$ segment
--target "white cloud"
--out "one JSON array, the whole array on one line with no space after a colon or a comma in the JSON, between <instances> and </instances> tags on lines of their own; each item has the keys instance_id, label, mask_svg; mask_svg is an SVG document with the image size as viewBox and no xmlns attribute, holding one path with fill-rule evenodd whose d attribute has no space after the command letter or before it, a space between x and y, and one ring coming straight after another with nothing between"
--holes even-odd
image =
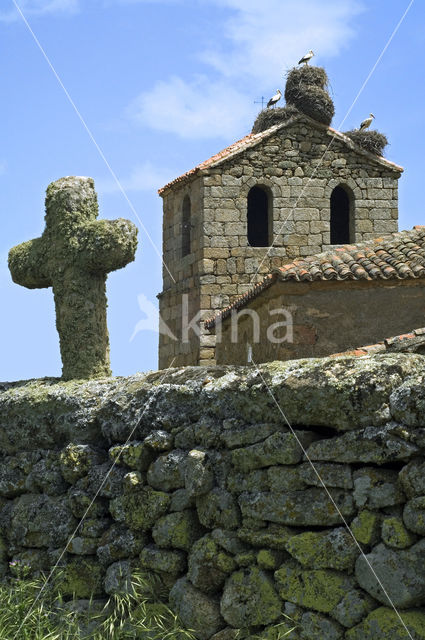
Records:
<instances>
[{"instance_id":1,"label":"white cloud","mask_svg":"<svg viewBox=\"0 0 425 640\"><path fill-rule=\"evenodd\" d=\"M127 112L132 120L154 129L173 133L185 138L195 138L222 137L228 139L241 133L241 123L246 124L252 119L252 108L253 96L273 92L284 83L283 77L286 70L296 64L301 56L310 48L318 53L316 60L319 65L322 58L332 57L348 46L355 33L352 24L352 18L363 9L357 0L261 0L209 0L222 7L229 9L217 46L197 53L198 58L212 68L209 77L172 77L167 81L161 80L134 100Z\"/></svg>"},{"instance_id":2,"label":"white cloud","mask_svg":"<svg viewBox=\"0 0 425 640\"><path fill-rule=\"evenodd\" d=\"M75 13L79 8L79 0L16 0L16 4L21 10L25 16L50 14L57 13ZM9 10L0 12L0 21L10 22L15 20L20 19L19 13L16 7Z\"/></svg>"},{"instance_id":3,"label":"white cloud","mask_svg":"<svg viewBox=\"0 0 425 640\"><path fill-rule=\"evenodd\" d=\"M285 68L294 66L305 52L311 48L320 54L319 58L334 56L346 47L355 34L352 24L352 18L362 10L358 0L284 0L214 0L217 4L233 10L232 16L228 18L224 26L224 36L231 49L213 49L203 53L202 58L213 66L225 76L235 78L244 75L268 84L275 84Z\"/></svg>"},{"instance_id":4,"label":"white cloud","mask_svg":"<svg viewBox=\"0 0 425 640\"><path fill-rule=\"evenodd\" d=\"M0 176L5 174L7 171L7 165L6 161L2 160L0 160Z\"/></svg>"},{"instance_id":5,"label":"white cloud","mask_svg":"<svg viewBox=\"0 0 425 640\"><path fill-rule=\"evenodd\" d=\"M120 183L123 189L127 192L156 190L166 184L175 177L175 171L160 167L156 167L148 161L138 165L133 169L128 177L120 179ZM116 182L113 178L104 180L100 179L96 181L96 186L99 193L106 194L116 193L121 190Z\"/></svg>"},{"instance_id":6,"label":"white cloud","mask_svg":"<svg viewBox=\"0 0 425 640\"><path fill-rule=\"evenodd\" d=\"M211 136L231 137L242 121L250 112L250 105L243 94L230 86L226 80L211 82L205 77L199 77L189 81L174 76L167 81L159 81L151 90L140 95L128 108L128 114L132 120L156 129L177 134L185 138L199 138Z\"/></svg>"}]
</instances>

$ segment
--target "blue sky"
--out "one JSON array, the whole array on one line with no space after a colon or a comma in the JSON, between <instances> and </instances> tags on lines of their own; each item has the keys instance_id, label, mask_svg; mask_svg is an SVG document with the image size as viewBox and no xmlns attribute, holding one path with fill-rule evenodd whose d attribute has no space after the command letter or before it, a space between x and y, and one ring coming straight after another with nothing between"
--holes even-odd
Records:
<instances>
[{"instance_id":1,"label":"blue sky","mask_svg":"<svg viewBox=\"0 0 425 640\"><path fill-rule=\"evenodd\" d=\"M258 110L254 101L284 88L284 73L311 47L317 54L314 62L327 68L336 109L333 125L338 128L407 6L407 0L160 0L16 0L120 182L151 239L141 228L136 262L108 276L108 316L113 374L124 375L157 368L157 336L140 307L155 309L157 293L161 290L161 261L154 247L161 248L161 202L156 189L250 131ZM7 253L12 246L40 235L44 227L44 195L47 184L65 175L85 175L95 177L102 218L126 217L140 224L116 184L11 0L2 0L0 15L1 140L0 155L0 212L3 227L0 237L1 346L0 381L60 375L61 367L51 290L28 290L12 283L7 267ZM371 111L376 115L375 127L387 135L390 143L385 156L406 168L400 182L400 230L424 223L423 187L425 124L424 114L425 94L423 51L425 44L425 3L416 0L341 129L353 129Z\"/></svg>"}]
</instances>

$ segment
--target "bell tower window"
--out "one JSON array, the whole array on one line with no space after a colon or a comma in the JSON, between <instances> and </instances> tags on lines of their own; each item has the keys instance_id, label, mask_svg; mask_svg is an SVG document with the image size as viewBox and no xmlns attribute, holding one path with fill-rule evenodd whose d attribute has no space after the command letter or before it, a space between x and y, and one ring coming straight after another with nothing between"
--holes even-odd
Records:
<instances>
[{"instance_id":1,"label":"bell tower window","mask_svg":"<svg viewBox=\"0 0 425 640\"><path fill-rule=\"evenodd\" d=\"M271 196L267 193L265 189L257 186L251 188L248 194L247 211L247 227L248 245L255 247L266 247L270 245L271 229L270 221L271 201Z\"/></svg>"},{"instance_id":2,"label":"bell tower window","mask_svg":"<svg viewBox=\"0 0 425 640\"><path fill-rule=\"evenodd\" d=\"M182 208L182 257L188 256L191 252L191 203L190 199L187 194L184 198Z\"/></svg>"},{"instance_id":3,"label":"bell tower window","mask_svg":"<svg viewBox=\"0 0 425 640\"><path fill-rule=\"evenodd\" d=\"M354 218L353 214L354 202L354 195L348 187L340 185L333 189L330 202L330 244L348 244L355 241L354 234Z\"/></svg>"}]
</instances>

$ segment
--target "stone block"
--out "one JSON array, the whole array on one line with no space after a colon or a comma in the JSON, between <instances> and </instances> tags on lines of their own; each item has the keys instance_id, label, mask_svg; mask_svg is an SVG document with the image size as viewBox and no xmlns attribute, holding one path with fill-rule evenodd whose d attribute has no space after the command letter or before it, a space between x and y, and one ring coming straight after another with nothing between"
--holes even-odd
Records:
<instances>
[{"instance_id":1,"label":"stone block","mask_svg":"<svg viewBox=\"0 0 425 640\"><path fill-rule=\"evenodd\" d=\"M220 590L223 586L226 579L237 567L234 558L229 554L224 552L216 542L212 539L211 535L206 535L193 544L188 561L188 572L187 576L193 585L202 592L208 594L213 594Z\"/></svg>"},{"instance_id":2,"label":"stone block","mask_svg":"<svg viewBox=\"0 0 425 640\"><path fill-rule=\"evenodd\" d=\"M185 510L171 513L161 517L155 524L152 531L152 536L157 546L161 548L169 548L189 551L193 545L204 533L204 529L200 524L195 510Z\"/></svg>"},{"instance_id":3,"label":"stone block","mask_svg":"<svg viewBox=\"0 0 425 640\"><path fill-rule=\"evenodd\" d=\"M215 634L226 626L226 625L220 613L220 608L218 600L201 592L193 586L187 578L181 578L174 585L170 593L170 604L177 613L185 627L193 630L199 640L208 640Z\"/></svg>"},{"instance_id":4,"label":"stone block","mask_svg":"<svg viewBox=\"0 0 425 640\"><path fill-rule=\"evenodd\" d=\"M287 562L278 570L274 574L279 594L282 599L315 611L326 613L331 612L355 585L354 579L340 572L329 570L305 570L294 563Z\"/></svg>"},{"instance_id":5,"label":"stone block","mask_svg":"<svg viewBox=\"0 0 425 640\"><path fill-rule=\"evenodd\" d=\"M232 574L225 584L220 605L221 614L228 624L236 628L271 624L279 618L281 613L281 602L270 577L258 567L248 567Z\"/></svg>"},{"instance_id":6,"label":"stone block","mask_svg":"<svg viewBox=\"0 0 425 640\"><path fill-rule=\"evenodd\" d=\"M421 540L407 550L399 550L389 549L383 544L376 545L366 557L381 582L379 582L363 556L359 556L356 565L355 575L360 586L374 598L384 605L388 605L388 597L384 592L381 585L383 585L394 606L404 609L423 605L425 601L425 574L417 569L423 565L425 556L425 540Z\"/></svg>"},{"instance_id":7,"label":"stone block","mask_svg":"<svg viewBox=\"0 0 425 640\"><path fill-rule=\"evenodd\" d=\"M380 607L371 612L360 624L346 632L346 640L389 640L405 640L407 634L396 612L391 607ZM404 611L400 614L412 638L419 640L425 640L425 613L420 610L414 610L412 611Z\"/></svg>"},{"instance_id":8,"label":"stone block","mask_svg":"<svg viewBox=\"0 0 425 640\"><path fill-rule=\"evenodd\" d=\"M309 488L303 491L291 491L283 493L264 492L242 493L239 498L239 503L243 516L293 526L328 526L342 523L341 513L344 518L354 516L354 504L351 496L343 491L335 489L329 490L339 510L339 513L325 491L315 488Z\"/></svg>"},{"instance_id":9,"label":"stone block","mask_svg":"<svg viewBox=\"0 0 425 640\"><path fill-rule=\"evenodd\" d=\"M235 468L242 471L249 471L253 469L270 466L277 464L296 464L301 460L303 453L299 443L292 433L278 432L266 438L263 442L243 448L232 450L232 462ZM311 432L302 431L304 432L297 432L297 436L303 446L307 446L316 436Z\"/></svg>"}]
</instances>

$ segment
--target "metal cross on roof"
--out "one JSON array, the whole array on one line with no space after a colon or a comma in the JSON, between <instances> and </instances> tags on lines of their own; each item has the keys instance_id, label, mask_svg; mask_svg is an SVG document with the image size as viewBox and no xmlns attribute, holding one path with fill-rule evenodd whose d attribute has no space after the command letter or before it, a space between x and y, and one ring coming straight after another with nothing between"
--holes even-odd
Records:
<instances>
[{"instance_id":1,"label":"metal cross on roof","mask_svg":"<svg viewBox=\"0 0 425 640\"><path fill-rule=\"evenodd\" d=\"M261 104L261 110L264 110L264 105L266 102L266 100L264 96L261 96L261 100L254 101L254 104Z\"/></svg>"}]
</instances>

